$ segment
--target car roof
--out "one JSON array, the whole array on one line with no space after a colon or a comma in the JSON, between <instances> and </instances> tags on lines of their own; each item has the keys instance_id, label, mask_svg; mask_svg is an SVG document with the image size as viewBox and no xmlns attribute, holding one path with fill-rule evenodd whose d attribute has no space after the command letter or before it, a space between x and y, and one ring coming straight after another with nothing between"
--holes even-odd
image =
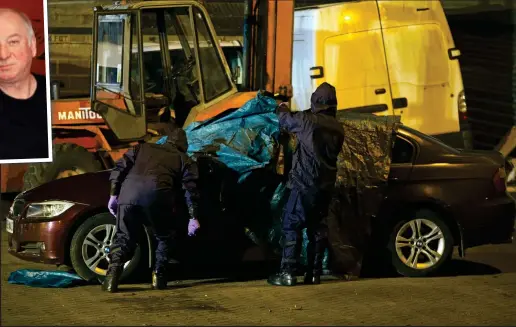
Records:
<instances>
[{"instance_id":1,"label":"car roof","mask_svg":"<svg viewBox=\"0 0 516 327\"><path fill-rule=\"evenodd\" d=\"M455 153L461 153L458 149L452 147L444 143L438 139L432 136L423 133L417 130L402 124L399 127L397 132L398 134L409 138L423 147L432 147L437 150L445 151Z\"/></svg>"}]
</instances>

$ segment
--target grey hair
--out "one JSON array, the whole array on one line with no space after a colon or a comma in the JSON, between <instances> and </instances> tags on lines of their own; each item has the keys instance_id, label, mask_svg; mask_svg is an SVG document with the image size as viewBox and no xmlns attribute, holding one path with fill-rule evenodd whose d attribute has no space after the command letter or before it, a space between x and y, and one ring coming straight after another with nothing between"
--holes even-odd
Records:
<instances>
[{"instance_id":1,"label":"grey hair","mask_svg":"<svg viewBox=\"0 0 516 327\"><path fill-rule=\"evenodd\" d=\"M35 36L31 20L26 14L18 10L10 8L0 8L0 14L4 13L9 12L16 14L21 18L26 28L27 32L28 44L30 45L32 44L32 40Z\"/></svg>"}]
</instances>

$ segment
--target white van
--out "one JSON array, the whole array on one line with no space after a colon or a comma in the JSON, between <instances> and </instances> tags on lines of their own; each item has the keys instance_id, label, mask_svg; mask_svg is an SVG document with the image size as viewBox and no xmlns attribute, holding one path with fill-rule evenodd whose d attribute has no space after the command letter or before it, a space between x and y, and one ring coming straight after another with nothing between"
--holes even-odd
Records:
<instances>
[{"instance_id":1,"label":"white van","mask_svg":"<svg viewBox=\"0 0 516 327\"><path fill-rule=\"evenodd\" d=\"M294 27L293 70L292 75L293 94L292 109L303 110L309 108L311 93L324 81L336 86L339 109L383 115L400 115L404 124L427 134L432 135L453 146L459 147L470 146L470 135L467 130L465 97L459 62L460 51L456 49L440 0L393 1L389 0L365 1L356 1L296 9Z\"/></svg>"}]
</instances>

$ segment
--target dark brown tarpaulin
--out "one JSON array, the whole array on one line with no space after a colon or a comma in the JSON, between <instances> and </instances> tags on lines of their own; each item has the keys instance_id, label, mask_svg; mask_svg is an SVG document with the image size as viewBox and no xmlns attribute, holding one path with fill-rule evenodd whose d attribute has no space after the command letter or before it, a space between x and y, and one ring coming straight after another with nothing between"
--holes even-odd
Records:
<instances>
[{"instance_id":1,"label":"dark brown tarpaulin","mask_svg":"<svg viewBox=\"0 0 516 327\"><path fill-rule=\"evenodd\" d=\"M229 248L241 248L234 243L245 233L250 240L278 254L282 246L281 219L284 205L289 195L285 186L295 141L289 143L285 150L284 175L277 174L276 167L279 145L276 139L279 131L277 119L274 113L275 103L259 96L234 112L191 128L187 132L192 154L197 153L201 174L201 192L204 198L202 218L205 238L211 244L223 234ZM337 274L360 275L362 258L368 244L371 217L376 215L382 200L390 169L391 155L395 132L399 125L399 117L352 113L340 110L337 117L343 125L345 133L344 145L338 159L338 173L336 187L328 216L326 220L330 230L329 239L331 244L329 255L325 259L325 266ZM305 261L306 236L303 243L302 262Z\"/></svg>"}]
</instances>

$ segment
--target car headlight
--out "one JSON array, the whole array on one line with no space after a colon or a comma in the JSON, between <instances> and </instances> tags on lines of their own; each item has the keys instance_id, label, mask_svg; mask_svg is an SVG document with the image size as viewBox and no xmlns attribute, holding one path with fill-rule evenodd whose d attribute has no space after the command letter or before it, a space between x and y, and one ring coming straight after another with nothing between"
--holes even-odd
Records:
<instances>
[{"instance_id":1,"label":"car headlight","mask_svg":"<svg viewBox=\"0 0 516 327\"><path fill-rule=\"evenodd\" d=\"M25 202L22 198L16 197L13 202L10 208L9 209L9 213L10 215L15 217L19 216L25 207Z\"/></svg>"},{"instance_id":2,"label":"car headlight","mask_svg":"<svg viewBox=\"0 0 516 327\"><path fill-rule=\"evenodd\" d=\"M38 203L33 203L28 206L26 216L28 218L52 218L60 215L70 208L74 205L74 203L62 201L48 201L44 202Z\"/></svg>"}]
</instances>

